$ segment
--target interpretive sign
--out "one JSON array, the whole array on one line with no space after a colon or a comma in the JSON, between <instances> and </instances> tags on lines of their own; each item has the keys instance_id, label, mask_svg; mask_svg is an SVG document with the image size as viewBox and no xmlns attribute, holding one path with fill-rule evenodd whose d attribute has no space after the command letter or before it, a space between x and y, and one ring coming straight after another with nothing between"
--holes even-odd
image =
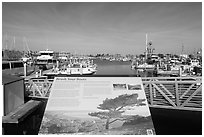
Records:
<instances>
[{"instance_id":1,"label":"interpretive sign","mask_svg":"<svg viewBox=\"0 0 204 137\"><path fill-rule=\"evenodd\" d=\"M50 94L43 119L41 125L40 129L39 134L74 134L78 135L82 134L89 135L130 135L155 134L155 132L149 109L144 90L141 78L135 77L55 77Z\"/></svg>"}]
</instances>

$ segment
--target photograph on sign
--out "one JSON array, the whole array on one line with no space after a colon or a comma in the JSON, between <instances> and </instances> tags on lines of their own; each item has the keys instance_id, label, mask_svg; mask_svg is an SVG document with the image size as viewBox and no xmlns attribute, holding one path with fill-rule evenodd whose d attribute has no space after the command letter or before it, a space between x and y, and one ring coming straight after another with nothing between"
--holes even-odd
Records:
<instances>
[{"instance_id":1,"label":"photograph on sign","mask_svg":"<svg viewBox=\"0 0 204 137\"><path fill-rule=\"evenodd\" d=\"M140 85L135 84L137 85L128 84L128 90L141 90L141 85L139 84Z\"/></svg>"},{"instance_id":2,"label":"photograph on sign","mask_svg":"<svg viewBox=\"0 0 204 137\"><path fill-rule=\"evenodd\" d=\"M126 84L113 84L114 91L115 90L121 90L119 89L123 90L126 89Z\"/></svg>"},{"instance_id":3,"label":"photograph on sign","mask_svg":"<svg viewBox=\"0 0 204 137\"><path fill-rule=\"evenodd\" d=\"M138 135L155 134L155 132L151 116L142 83L141 78L133 77L118 77L117 79L113 77L79 77L81 78L73 77L56 77L53 84L52 90L50 94L41 125L40 129L39 134L63 134L86 135Z\"/></svg>"}]
</instances>

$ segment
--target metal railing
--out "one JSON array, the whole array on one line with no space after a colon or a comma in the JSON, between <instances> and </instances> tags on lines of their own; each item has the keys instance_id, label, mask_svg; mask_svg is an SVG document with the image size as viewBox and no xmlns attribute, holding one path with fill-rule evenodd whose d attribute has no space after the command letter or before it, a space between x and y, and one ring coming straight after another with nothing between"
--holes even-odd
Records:
<instances>
[{"instance_id":1,"label":"metal railing","mask_svg":"<svg viewBox=\"0 0 204 137\"><path fill-rule=\"evenodd\" d=\"M142 78L143 84L147 99L148 102L150 107L167 108L175 109L190 110L202 111L202 77L144 77L146 78ZM26 92L29 97L40 98L45 98L47 99L51 90L52 82L53 84L53 79L39 79L35 78L37 79L25 80L25 86Z\"/></svg>"}]
</instances>

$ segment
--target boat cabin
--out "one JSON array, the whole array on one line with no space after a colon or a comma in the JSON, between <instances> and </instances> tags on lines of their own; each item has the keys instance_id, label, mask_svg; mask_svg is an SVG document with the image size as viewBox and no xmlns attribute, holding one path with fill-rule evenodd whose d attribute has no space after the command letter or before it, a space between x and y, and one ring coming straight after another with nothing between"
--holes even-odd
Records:
<instances>
[{"instance_id":1,"label":"boat cabin","mask_svg":"<svg viewBox=\"0 0 204 137\"><path fill-rule=\"evenodd\" d=\"M40 54L37 58L37 64L41 65L40 64L57 63L56 62L56 60L54 58L54 52L49 50L44 50L46 51L39 51L39 55Z\"/></svg>"}]
</instances>

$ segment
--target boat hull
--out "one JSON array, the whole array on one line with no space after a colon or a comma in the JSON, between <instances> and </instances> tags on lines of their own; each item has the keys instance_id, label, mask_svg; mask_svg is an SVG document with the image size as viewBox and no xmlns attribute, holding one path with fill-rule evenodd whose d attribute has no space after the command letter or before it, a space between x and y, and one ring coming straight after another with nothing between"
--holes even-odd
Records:
<instances>
[{"instance_id":1,"label":"boat hull","mask_svg":"<svg viewBox=\"0 0 204 137\"><path fill-rule=\"evenodd\" d=\"M93 72L94 73L80 74L44 74L45 77L46 75L48 79L52 79L56 77L63 77L76 76L81 76L88 75L92 75L95 73Z\"/></svg>"}]
</instances>

